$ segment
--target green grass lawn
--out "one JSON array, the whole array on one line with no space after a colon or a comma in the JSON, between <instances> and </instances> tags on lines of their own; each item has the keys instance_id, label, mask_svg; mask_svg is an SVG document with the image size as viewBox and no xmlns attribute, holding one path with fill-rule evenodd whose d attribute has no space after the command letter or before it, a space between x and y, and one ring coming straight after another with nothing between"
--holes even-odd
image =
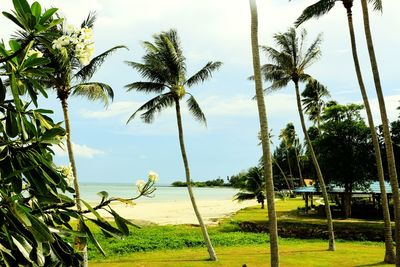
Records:
<instances>
[{"instance_id":1,"label":"green grass lawn","mask_svg":"<svg viewBox=\"0 0 400 267\"><path fill-rule=\"evenodd\" d=\"M91 224L94 233L107 254L106 259L89 243L89 251L90 266L241 266L245 263L249 266L269 266L268 234L262 233L241 232L239 224L243 222L267 223L267 211L262 209L258 206L253 206L242 210L228 218L222 220L218 226L209 226L209 234L220 260L216 263L207 261L207 252L199 228L194 226L179 225L173 226L161 226L153 225L145 226L140 229L131 228L131 234L123 239L106 238ZM328 245L326 240L311 240L280 238L280 244L281 266L386 266L381 264L384 253L384 242L337 241L337 251L333 252L325 251ZM297 208L305 205L302 199L287 199L275 202L280 222L289 221L301 224L311 223L325 224L325 219L314 216L305 216L298 213ZM382 227L381 223L358 220L336 220L335 224L338 228L342 224L353 229L360 227Z\"/></svg>"},{"instance_id":2,"label":"green grass lawn","mask_svg":"<svg viewBox=\"0 0 400 267\"><path fill-rule=\"evenodd\" d=\"M253 245L251 246L217 247L216 251L219 258L219 262L211 262L207 260L207 252L205 248L194 248L148 252L133 253L127 257L120 257L114 258L109 262L105 261L101 262L91 262L90 266L101 267L144 266L148 267L165 266L242 266L245 262L248 267L252 267L269 266L269 248L265 245ZM291 266L295 267L304 266L390 266L392 265L382 264L383 252L384 248L382 244L373 243L351 242L338 242L337 247L337 251L333 252L326 251L327 241L303 240L282 240L280 244L280 252L281 266Z\"/></svg>"}]
</instances>

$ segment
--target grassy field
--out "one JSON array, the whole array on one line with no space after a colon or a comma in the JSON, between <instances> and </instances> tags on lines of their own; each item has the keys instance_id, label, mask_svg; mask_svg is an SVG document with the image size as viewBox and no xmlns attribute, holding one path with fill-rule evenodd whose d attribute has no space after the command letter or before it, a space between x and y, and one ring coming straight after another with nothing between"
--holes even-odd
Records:
<instances>
[{"instance_id":1,"label":"grassy field","mask_svg":"<svg viewBox=\"0 0 400 267\"><path fill-rule=\"evenodd\" d=\"M258 205L241 210L230 217L222 220L219 225L209 227L209 234L220 260L216 263L207 261L207 254L199 227L182 225L172 226L158 226L154 225L146 226L140 229L131 228L131 234L122 240L106 238L94 227L94 233L108 255L105 259L94 247L89 245L90 266L241 266L245 263L249 266L268 266L269 261L268 234L262 233L241 232L239 224L243 222L267 223L266 210L261 210ZM384 247L383 242L337 241L337 251L333 252L326 251L328 241L322 240L311 240L280 238L280 244L281 266L386 266L381 264L383 257ZM313 222L319 224L324 224L326 220L315 217L303 216L297 212L297 207L303 206L304 202L300 199L289 199L276 202L277 211L280 221L293 221L300 224ZM381 227L382 223L356 220L336 220L336 225L341 224L354 228L361 227Z\"/></svg>"},{"instance_id":2,"label":"grassy field","mask_svg":"<svg viewBox=\"0 0 400 267\"><path fill-rule=\"evenodd\" d=\"M106 261L100 262L91 262L90 266L101 267L146 266L146 267L167 266L241 266L245 264L249 267L269 266L269 250L268 246L255 245L251 246L217 247L216 251L219 258L219 262L211 262L207 260L207 253L205 248L198 248L134 253L126 257L113 258L110 263ZM390 266L392 265L382 264L382 253L384 249L382 244L373 243L351 242L338 242L336 252L326 252L327 242L323 241L282 240L280 248L281 262L281 266L291 266L295 267L304 266L339 266L343 267L348 266Z\"/></svg>"}]
</instances>

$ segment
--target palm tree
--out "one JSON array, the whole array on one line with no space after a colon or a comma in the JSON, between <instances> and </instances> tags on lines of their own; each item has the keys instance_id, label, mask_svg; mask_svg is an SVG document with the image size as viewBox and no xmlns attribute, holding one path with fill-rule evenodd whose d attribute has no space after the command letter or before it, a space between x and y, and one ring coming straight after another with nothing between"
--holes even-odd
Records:
<instances>
[{"instance_id":1,"label":"palm tree","mask_svg":"<svg viewBox=\"0 0 400 267\"><path fill-rule=\"evenodd\" d=\"M306 51L303 50L303 45L305 41L307 33L304 29L298 37L295 28L291 28L285 33L279 33L274 35L275 42L281 50L277 50L271 47L262 47L272 63L261 66L265 80L272 81L271 90L276 90L287 86L292 81L295 87L298 111L300 118L302 129L315 167L324 201L329 235L329 246L328 250L335 250L334 234L332 218L327 191L325 186L325 182L309 137L305 123L299 87L299 82L307 82L311 80L311 76L305 73L305 69L317 60L320 55L319 43L322 41L319 35Z\"/></svg>"},{"instance_id":2,"label":"palm tree","mask_svg":"<svg viewBox=\"0 0 400 267\"><path fill-rule=\"evenodd\" d=\"M372 34L370 28L368 8L367 1L361 0L363 15L364 29L368 50L374 81L376 91L379 105L382 124L387 159L389 172L389 177L393 194L395 221L396 226L395 228L396 250L396 266L400 266L400 200L398 178L396 169L396 165L392 142L386 108L380 77L379 71L373 44ZM374 9L377 10L382 11L382 4L381 0L374 0ZM388 236L389 232L385 222L385 232ZM385 235L385 241L387 239Z\"/></svg>"},{"instance_id":3,"label":"palm tree","mask_svg":"<svg viewBox=\"0 0 400 267\"><path fill-rule=\"evenodd\" d=\"M63 43L66 47L56 45L60 38L64 38L68 31L63 24L57 30L55 36L60 37L53 41L52 47L47 47L47 50L45 51L52 60L51 65L55 71L51 74L49 79L44 82L50 87L55 89L59 100L60 100L63 112L66 131L66 140L68 155L74 178L74 183L76 206L78 211L82 211L81 197L76 166L73 149L68 104L68 100L70 95L81 96L93 101L100 100L107 106L110 98L112 100L114 95L111 87L107 84L99 82L94 82L90 80L96 71L110 54L125 46L116 46L95 57L89 62L83 62L81 58L76 54L76 49L65 48L70 45L74 45L72 41ZM84 265L87 266L87 246L86 239L82 237L77 237L75 241L76 250L81 252L84 257ZM81 25L81 29L85 30L87 34L90 34L90 30L94 25L96 17L92 12ZM81 228L80 222L78 223L78 232ZM87 44L92 46L92 43Z\"/></svg>"},{"instance_id":4,"label":"palm tree","mask_svg":"<svg viewBox=\"0 0 400 267\"><path fill-rule=\"evenodd\" d=\"M268 124L264 99L262 84L259 50L258 35L258 18L256 0L249 0L251 15L251 35L252 57L255 86L257 104L258 108L261 138L263 159L263 166L264 172L267 201L270 240L271 262L270 261L272 267L279 267L279 251L278 242L277 221L275 209L275 199L273 178L272 169L272 165L270 145L268 128Z\"/></svg>"},{"instance_id":5,"label":"palm tree","mask_svg":"<svg viewBox=\"0 0 400 267\"><path fill-rule=\"evenodd\" d=\"M328 91L327 87L323 85L316 80L310 80L307 84L304 90L301 95L303 98L302 102L303 104L305 113L309 115L309 120L313 121L318 130L320 129L321 115L323 110L325 106L325 102L322 97L330 97L329 91Z\"/></svg>"},{"instance_id":6,"label":"palm tree","mask_svg":"<svg viewBox=\"0 0 400 267\"><path fill-rule=\"evenodd\" d=\"M288 123L285 128L281 130L281 132L279 136L282 140L285 145L287 153L287 157L289 169L290 174L292 178L292 187L293 185L293 178L290 161L290 151L294 151L295 156L299 174L300 181L300 185L303 186L303 182L301 169L298 154L299 141L296 135L295 127L294 127L293 123Z\"/></svg>"},{"instance_id":7,"label":"palm tree","mask_svg":"<svg viewBox=\"0 0 400 267\"><path fill-rule=\"evenodd\" d=\"M240 202L245 200L249 200L256 199L261 205L261 209L264 209L265 191L265 181L262 174L262 170L257 167L251 167L245 175L245 179L243 184L240 188L240 192L234 195L234 199Z\"/></svg>"},{"instance_id":8,"label":"palm tree","mask_svg":"<svg viewBox=\"0 0 400 267\"><path fill-rule=\"evenodd\" d=\"M346 11L354 64L358 82L367 115L368 122L374 147L378 176L381 193L381 197L385 231L385 252L384 261L388 263L394 263L395 255L393 249L389 209L384 180L384 174L379 142L375 127L368 97L363 80L359 62L354 29L352 15L353 0L341 0ZM329 12L334 6L337 1L335 0L321 0L316 3L306 8L296 22L296 26L312 18L317 18ZM395 211L400 214L400 202L399 198L397 176L394 176L393 168L388 167L391 169L389 174L392 187L394 201ZM395 234L396 242L399 240L399 221L395 214L396 230ZM385 135L385 143L390 144L390 132L389 136ZM381 110L384 109L384 103L379 102ZM391 144L387 152L389 158L389 153L391 148ZM388 160L388 162L394 163L394 157L393 160ZM400 255L400 247L397 255ZM387 116L385 115L386 120L387 122ZM397 257L399 261L400 263L400 258ZM383 101L383 95L381 100Z\"/></svg>"},{"instance_id":9,"label":"palm tree","mask_svg":"<svg viewBox=\"0 0 400 267\"><path fill-rule=\"evenodd\" d=\"M145 123L152 123L156 114L168 107L175 106L181 152L185 170L186 180L188 191L193 208L200 225L204 240L207 246L209 255L211 260L216 261L217 259L214 249L209 238L207 230L197 206L192 188L191 182L189 165L185 148L183 128L182 123L180 102L185 96L189 95L187 102L189 110L196 120L206 124L206 119L199 105L193 96L186 89L203 82L211 76L213 72L220 68L222 62L209 62L200 70L188 79L186 77L186 64L181 45L176 31L172 30L154 35L154 43L148 42L143 42L146 53L143 57L144 63L130 62L125 62L139 72L147 81L136 82L126 85L129 91L134 90L146 93L156 93L158 95L144 104L132 114L127 123L134 119L138 112L142 112L141 117ZM168 92L163 93L164 89Z\"/></svg>"}]
</instances>

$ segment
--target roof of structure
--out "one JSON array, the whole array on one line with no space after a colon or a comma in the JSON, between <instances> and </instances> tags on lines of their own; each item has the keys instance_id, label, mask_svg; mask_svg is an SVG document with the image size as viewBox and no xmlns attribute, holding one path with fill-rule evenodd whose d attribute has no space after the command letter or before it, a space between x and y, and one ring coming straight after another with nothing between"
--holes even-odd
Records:
<instances>
[{"instance_id":1,"label":"roof of structure","mask_svg":"<svg viewBox=\"0 0 400 267\"><path fill-rule=\"evenodd\" d=\"M373 193L375 194L379 194L381 193L379 183L378 181L373 181L366 189L360 190L353 190L352 193L355 194L369 194ZM305 187L300 187L293 190L294 192L299 193L315 193L320 192L316 190L315 186L307 186ZM328 194L329 193L343 193L344 191L344 187L334 186L335 185L331 185L327 187ZM392 193L390 183L385 181L385 187L387 195Z\"/></svg>"}]
</instances>

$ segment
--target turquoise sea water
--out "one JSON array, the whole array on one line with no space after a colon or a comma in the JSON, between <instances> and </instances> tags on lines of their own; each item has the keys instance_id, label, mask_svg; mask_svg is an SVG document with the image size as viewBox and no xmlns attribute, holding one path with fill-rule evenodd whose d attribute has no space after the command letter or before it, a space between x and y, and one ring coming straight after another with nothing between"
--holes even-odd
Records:
<instances>
[{"instance_id":1,"label":"turquoise sea water","mask_svg":"<svg viewBox=\"0 0 400 267\"><path fill-rule=\"evenodd\" d=\"M82 198L87 201L96 202L102 198L96 194L101 191L107 191L111 197L131 198L137 195L136 186L135 184L105 184L83 183L80 186ZM183 187L156 186L157 189L154 194L154 198L149 198L143 197L135 201L137 202L163 202L176 201L189 200L187 188ZM197 200L231 200L238 191L237 189L215 187L213 188L194 188L194 193Z\"/></svg>"}]
</instances>

